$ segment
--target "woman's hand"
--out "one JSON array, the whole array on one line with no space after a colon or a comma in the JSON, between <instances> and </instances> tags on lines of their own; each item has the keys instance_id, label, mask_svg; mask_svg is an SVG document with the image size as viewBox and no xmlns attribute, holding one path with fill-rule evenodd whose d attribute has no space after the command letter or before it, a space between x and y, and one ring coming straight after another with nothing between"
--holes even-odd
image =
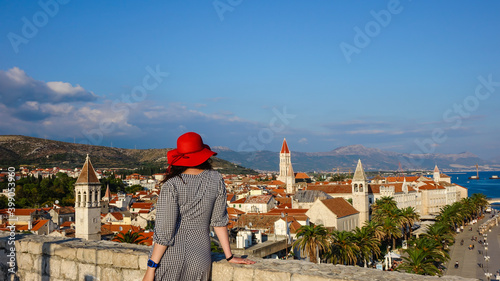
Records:
<instances>
[{"instance_id":1,"label":"woman's hand","mask_svg":"<svg viewBox=\"0 0 500 281\"><path fill-rule=\"evenodd\" d=\"M145 275L142 281L154 281L155 273L155 269L150 267L148 267L146 271Z\"/></svg>"},{"instance_id":2,"label":"woman's hand","mask_svg":"<svg viewBox=\"0 0 500 281\"><path fill-rule=\"evenodd\" d=\"M250 260L245 258L237 257L233 257L229 262L229 263L240 264L255 264L255 261Z\"/></svg>"}]
</instances>

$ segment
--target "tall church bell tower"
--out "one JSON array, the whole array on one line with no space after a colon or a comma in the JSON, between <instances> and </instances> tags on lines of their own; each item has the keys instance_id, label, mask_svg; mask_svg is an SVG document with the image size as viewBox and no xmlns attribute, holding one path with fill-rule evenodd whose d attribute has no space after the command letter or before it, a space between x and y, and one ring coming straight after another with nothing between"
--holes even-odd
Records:
<instances>
[{"instance_id":1,"label":"tall church bell tower","mask_svg":"<svg viewBox=\"0 0 500 281\"><path fill-rule=\"evenodd\" d=\"M360 212L359 215L359 227L361 227L365 222L369 220L369 209L368 186L368 181L366 176L360 159L358 162L351 184L352 185L353 203L353 207Z\"/></svg>"},{"instance_id":2,"label":"tall church bell tower","mask_svg":"<svg viewBox=\"0 0 500 281\"><path fill-rule=\"evenodd\" d=\"M88 154L85 163L75 184L75 237L87 240L101 240L101 216L100 218L101 210L100 202L101 194L101 184L91 163Z\"/></svg>"}]
</instances>

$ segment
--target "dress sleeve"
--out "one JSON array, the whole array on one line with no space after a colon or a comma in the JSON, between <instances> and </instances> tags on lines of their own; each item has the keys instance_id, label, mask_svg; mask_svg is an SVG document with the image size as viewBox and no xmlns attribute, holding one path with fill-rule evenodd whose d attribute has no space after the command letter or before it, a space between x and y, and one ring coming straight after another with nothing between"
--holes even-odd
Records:
<instances>
[{"instance_id":1,"label":"dress sleeve","mask_svg":"<svg viewBox=\"0 0 500 281\"><path fill-rule=\"evenodd\" d=\"M157 244L165 246L172 246L174 243L174 238L176 230L177 221L179 213L178 196L177 192L174 186L170 184L165 184L161 189L157 204L155 227L153 237L153 241Z\"/></svg>"},{"instance_id":2,"label":"dress sleeve","mask_svg":"<svg viewBox=\"0 0 500 281\"><path fill-rule=\"evenodd\" d=\"M210 225L214 227L220 227L227 226L228 222L228 215L226 205L227 200L226 187L223 178L221 177L218 184L218 194L213 208Z\"/></svg>"}]
</instances>

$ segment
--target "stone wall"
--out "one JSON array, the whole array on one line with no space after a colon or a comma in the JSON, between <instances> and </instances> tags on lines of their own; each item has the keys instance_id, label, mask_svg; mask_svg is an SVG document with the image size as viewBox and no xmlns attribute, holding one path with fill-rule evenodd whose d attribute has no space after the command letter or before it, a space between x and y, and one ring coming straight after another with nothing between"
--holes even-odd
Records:
<instances>
[{"instance_id":1,"label":"stone wall","mask_svg":"<svg viewBox=\"0 0 500 281\"><path fill-rule=\"evenodd\" d=\"M11 247L7 242L6 233L2 233L0 240L0 280L58 281L62 280L109 281L128 281L141 280L146 269L147 257L150 247L104 241L96 241L90 242L77 239L68 239L34 235L18 235L15 241L16 249L17 269L16 274L8 274L8 255ZM260 281L296 281L357 280L474 280L457 277L430 277L394 272L386 272L365 268L324 264L317 265L304 261L292 260L291 261L254 259L258 262L254 265L237 265L226 262L221 254L213 254L212 281L243 281L247 280Z\"/></svg>"}]
</instances>

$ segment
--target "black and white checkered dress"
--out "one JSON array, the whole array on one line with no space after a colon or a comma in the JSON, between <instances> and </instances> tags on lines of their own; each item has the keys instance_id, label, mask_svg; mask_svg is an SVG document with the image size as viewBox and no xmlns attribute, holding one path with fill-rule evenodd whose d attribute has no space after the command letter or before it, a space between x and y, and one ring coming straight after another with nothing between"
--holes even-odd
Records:
<instances>
[{"instance_id":1,"label":"black and white checkered dress","mask_svg":"<svg viewBox=\"0 0 500 281\"><path fill-rule=\"evenodd\" d=\"M218 171L206 170L197 175L181 174L183 181L178 177L171 178L163 184L158 200L155 227L153 238L154 243L168 246L155 272L155 280L169 281L180 280L208 280L210 272L211 260L209 226L227 226L228 218L226 206L226 190L223 178Z\"/></svg>"}]
</instances>

